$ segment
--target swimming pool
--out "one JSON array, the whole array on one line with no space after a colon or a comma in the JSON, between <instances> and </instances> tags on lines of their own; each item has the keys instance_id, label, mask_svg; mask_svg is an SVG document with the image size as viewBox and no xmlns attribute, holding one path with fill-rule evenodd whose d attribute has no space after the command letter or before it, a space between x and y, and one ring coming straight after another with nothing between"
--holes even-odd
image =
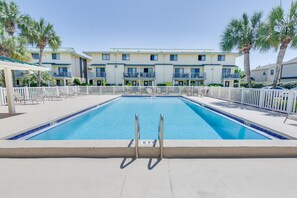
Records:
<instances>
[{"instance_id":1,"label":"swimming pool","mask_svg":"<svg viewBox=\"0 0 297 198\"><path fill-rule=\"evenodd\" d=\"M261 140L271 139L270 136L248 127L217 113L181 97L122 97L117 100L110 102L71 120L45 131L28 139L31 140L98 140L102 139L109 140L116 140L135 139L134 117L136 112L139 116L140 132L140 139L158 139L159 114L164 114L164 138L178 140L212 140L233 139L242 140L246 139Z\"/></svg>"}]
</instances>

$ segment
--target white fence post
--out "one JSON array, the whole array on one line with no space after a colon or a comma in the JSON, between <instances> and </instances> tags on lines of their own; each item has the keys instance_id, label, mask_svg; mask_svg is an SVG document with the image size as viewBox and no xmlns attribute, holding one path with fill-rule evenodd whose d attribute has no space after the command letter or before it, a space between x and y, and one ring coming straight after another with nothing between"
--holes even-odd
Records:
<instances>
[{"instance_id":1,"label":"white fence post","mask_svg":"<svg viewBox=\"0 0 297 198\"><path fill-rule=\"evenodd\" d=\"M264 107L265 91L266 90L261 90L260 88L260 94L259 103L259 107L262 108Z\"/></svg>"},{"instance_id":2,"label":"white fence post","mask_svg":"<svg viewBox=\"0 0 297 198\"><path fill-rule=\"evenodd\" d=\"M289 90L288 98L287 105L287 110L285 110L289 113L292 113L293 111L294 96L294 90Z\"/></svg>"},{"instance_id":3,"label":"white fence post","mask_svg":"<svg viewBox=\"0 0 297 198\"><path fill-rule=\"evenodd\" d=\"M4 98L3 89L4 88L0 87L0 106L4 105Z\"/></svg>"},{"instance_id":4,"label":"white fence post","mask_svg":"<svg viewBox=\"0 0 297 198\"><path fill-rule=\"evenodd\" d=\"M241 88L241 98L240 103L243 104L244 96L244 88Z\"/></svg>"},{"instance_id":5,"label":"white fence post","mask_svg":"<svg viewBox=\"0 0 297 198\"><path fill-rule=\"evenodd\" d=\"M56 95L59 96L60 94L59 93L59 89L57 85L56 88Z\"/></svg>"},{"instance_id":6,"label":"white fence post","mask_svg":"<svg viewBox=\"0 0 297 198\"><path fill-rule=\"evenodd\" d=\"M89 94L89 86L86 85L86 94Z\"/></svg>"},{"instance_id":7,"label":"white fence post","mask_svg":"<svg viewBox=\"0 0 297 198\"><path fill-rule=\"evenodd\" d=\"M27 99L31 98L30 97L29 94L29 90L27 86L25 88L25 94L24 92L25 96L23 96Z\"/></svg>"}]
</instances>

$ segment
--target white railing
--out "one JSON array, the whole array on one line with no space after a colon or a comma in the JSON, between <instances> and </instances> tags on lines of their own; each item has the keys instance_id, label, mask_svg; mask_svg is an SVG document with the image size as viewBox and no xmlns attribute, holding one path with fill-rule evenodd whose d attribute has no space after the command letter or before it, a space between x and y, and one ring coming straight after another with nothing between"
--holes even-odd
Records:
<instances>
[{"instance_id":1,"label":"white railing","mask_svg":"<svg viewBox=\"0 0 297 198\"><path fill-rule=\"evenodd\" d=\"M33 98L37 98L43 95L43 89L52 94L58 95L62 92L68 94L73 93L99 95L174 95L178 96L181 95L197 96L206 95L206 96L239 103L282 112L293 113L297 113L297 91L289 90L258 89L238 88L216 87L190 86L192 87L170 86L100 86L61 86L57 87L18 87L14 88L14 92L18 92L22 96L28 99ZM7 105L6 96L6 89L1 87L0 88L0 105Z\"/></svg>"}]
</instances>

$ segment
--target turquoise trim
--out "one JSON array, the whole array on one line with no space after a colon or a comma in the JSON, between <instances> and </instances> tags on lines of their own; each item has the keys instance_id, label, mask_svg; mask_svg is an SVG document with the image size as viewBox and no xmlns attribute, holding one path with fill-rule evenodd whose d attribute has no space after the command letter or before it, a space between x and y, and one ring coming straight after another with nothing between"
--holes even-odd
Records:
<instances>
[{"instance_id":1,"label":"turquoise trim","mask_svg":"<svg viewBox=\"0 0 297 198\"><path fill-rule=\"evenodd\" d=\"M22 61L15 59L10 58L2 56L0 56L0 61L10 62L15 63L25 64L34 66L38 66L38 65Z\"/></svg>"},{"instance_id":2,"label":"turquoise trim","mask_svg":"<svg viewBox=\"0 0 297 198\"><path fill-rule=\"evenodd\" d=\"M89 66L106 66L106 64L92 64Z\"/></svg>"}]
</instances>

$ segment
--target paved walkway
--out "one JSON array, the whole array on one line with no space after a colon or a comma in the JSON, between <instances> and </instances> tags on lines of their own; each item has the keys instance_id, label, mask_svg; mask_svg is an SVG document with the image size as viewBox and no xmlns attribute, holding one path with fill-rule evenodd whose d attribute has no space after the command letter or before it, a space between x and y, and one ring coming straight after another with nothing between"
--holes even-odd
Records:
<instances>
[{"instance_id":1,"label":"paved walkway","mask_svg":"<svg viewBox=\"0 0 297 198\"><path fill-rule=\"evenodd\" d=\"M68 98L61 101L45 101L45 103L36 104L20 105L16 105L17 115L9 116L7 106L0 106L0 138L31 128L38 125L63 116L67 115L103 102L117 97L119 97L115 95L90 95L86 96L81 96L73 98Z\"/></svg>"},{"instance_id":2,"label":"paved walkway","mask_svg":"<svg viewBox=\"0 0 297 198\"><path fill-rule=\"evenodd\" d=\"M197 198L242 198L261 197L278 198L282 197L289 198L296 198L297 190L297 159L165 159L156 164L156 159L138 159L129 164L130 159L125 160L121 159L74 159L70 158L66 159L0 159L0 189L1 197L6 198L50 198L54 197L59 198L80 198L84 197L125 198Z\"/></svg>"},{"instance_id":3,"label":"paved walkway","mask_svg":"<svg viewBox=\"0 0 297 198\"><path fill-rule=\"evenodd\" d=\"M283 122L285 118L285 114L280 113L271 111L250 106L225 101L213 98L205 97L187 97L193 100L213 107L220 110L237 116L250 121L261 125L265 127L288 135L292 137L297 138L297 121L291 120L287 120L285 124Z\"/></svg>"}]
</instances>

